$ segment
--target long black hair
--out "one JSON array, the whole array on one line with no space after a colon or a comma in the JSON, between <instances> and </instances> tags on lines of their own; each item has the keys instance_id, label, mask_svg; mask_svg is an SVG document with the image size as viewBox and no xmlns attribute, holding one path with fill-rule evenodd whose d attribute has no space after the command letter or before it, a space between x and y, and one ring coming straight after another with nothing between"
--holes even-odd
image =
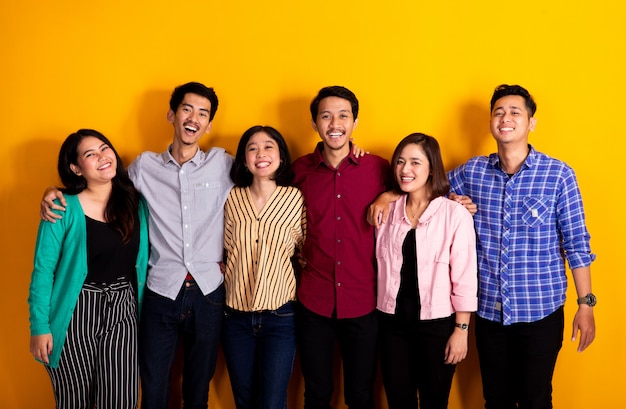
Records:
<instances>
[{"instance_id":1,"label":"long black hair","mask_svg":"<svg viewBox=\"0 0 626 409\"><path fill-rule=\"evenodd\" d=\"M60 149L57 168L63 187L61 191L68 194L78 194L87 188L87 180L72 171L70 165L77 165L78 153L78 148L82 140L87 137L95 137L109 146L115 154L117 160L116 175L112 181L112 191L105 209L105 221L122 234L124 244L131 240L134 229L138 227L138 216L139 194L131 181L119 155L111 143L104 135L97 131L89 129L81 129L66 138Z\"/></svg>"}]
</instances>

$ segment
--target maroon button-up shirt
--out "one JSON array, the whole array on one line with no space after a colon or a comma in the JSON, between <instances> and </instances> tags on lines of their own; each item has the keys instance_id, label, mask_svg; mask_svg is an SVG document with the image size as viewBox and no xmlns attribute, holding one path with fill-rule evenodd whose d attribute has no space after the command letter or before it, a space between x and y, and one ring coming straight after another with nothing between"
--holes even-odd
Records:
<instances>
[{"instance_id":1,"label":"maroon button-up shirt","mask_svg":"<svg viewBox=\"0 0 626 409\"><path fill-rule=\"evenodd\" d=\"M366 155L358 159L351 153L336 169L325 162L322 154L323 144L319 143L315 151L296 160L293 165L296 175L295 184L303 193L307 207L308 233L302 252L307 264L302 272L298 292L298 299L310 311L329 318L336 312L336 318L356 318L372 312L376 306L375 242L374 229L366 220L368 206L381 193L386 191L390 175L389 162L375 155Z\"/></svg>"}]
</instances>

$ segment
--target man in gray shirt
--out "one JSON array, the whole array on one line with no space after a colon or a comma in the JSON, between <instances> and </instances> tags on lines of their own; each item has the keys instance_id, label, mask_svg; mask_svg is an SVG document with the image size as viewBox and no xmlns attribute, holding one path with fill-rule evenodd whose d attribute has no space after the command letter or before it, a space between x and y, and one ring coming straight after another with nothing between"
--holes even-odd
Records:
<instances>
[{"instance_id":1,"label":"man in gray shirt","mask_svg":"<svg viewBox=\"0 0 626 409\"><path fill-rule=\"evenodd\" d=\"M221 148L213 148L206 153L199 149L199 139L210 130L219 101L214 91L199 83L192 82L177 87L172 94L167 119L173 126L174 134L172 143L164 153L144 152L129 166L129 174L136 187L146 199L150 210L149 236L151 248L147 284L140 323L139 344L139 358L142 392L142 409L164 409L168 408L170 375L179 340L184 344L183 394L184 408L208 408L209 383L214 373L221 331L224 297L223 276L220 269L223 251L223 206L233 184L229 176L233 158ZM42 216L50 221L54 216L48 208L57 208L51 201L61 194L53 192L47 194L42 205Z\"/></svg>"}]
</instances>

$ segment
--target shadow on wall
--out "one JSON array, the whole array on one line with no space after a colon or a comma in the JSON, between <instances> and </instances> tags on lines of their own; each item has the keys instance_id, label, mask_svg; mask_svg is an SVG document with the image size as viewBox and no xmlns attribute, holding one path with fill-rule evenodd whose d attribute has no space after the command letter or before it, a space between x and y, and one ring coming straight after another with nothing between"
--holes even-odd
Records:
<instances>
[{"instance_id":1,"label":"shadow on wall","mask_svg":"<svg viewBox=\"0 0 626 409\"><path fill-rule=\"evenodd\" d=\"M494 150L493 141L490 135L489 124L490 113L487 106L482 102L475 100L465 101L460 108L460 120L455 123L458 128L448 132L445 139L440 139L435 136L441 143L442 154L445 160L447 170L450 170L464 163L472 157L485 154Z\"/></svg>"},{"instance_id":2,"label":"shadow on wall","mask_svg":"<svg viewBox=\"0 0 626 409\"><path fill-rule=\"evenodd\" d=\"M292 161L304 155L312 152L320 139L316 132L312 129L312 122L310 114L310 105L311 99L300 96L298 97L286 98L279 101L277 106L279 121L277 128L286 139L290 153Z\"/></svg>"},{"instance_id":3,"label":"shadow on wall","mask_svg":"<svg viewBox=\"0 0 626 409\"><path fill-rule=\"evenodd\" d=\"M26 142L11 152L5 151L3 160L14 170L16 176L5 179L0 196L0 207L2 215L2 227L1 231L3 269L8 280L0 295L0 320L6 330L0 338L0 407L5 408L54 407L54 399L50 381L43 366L35 361L29 351L30 334L27 298L33 264L33 257L39 220L39 206L45 187L59 184L56 168L61 140L52 140L45 135L25 135ZM24 385L32 385L36 393L17 395ZM48 130L47 135L67 135L72 131L58 130Z\"/></svg>"}]
</instances>

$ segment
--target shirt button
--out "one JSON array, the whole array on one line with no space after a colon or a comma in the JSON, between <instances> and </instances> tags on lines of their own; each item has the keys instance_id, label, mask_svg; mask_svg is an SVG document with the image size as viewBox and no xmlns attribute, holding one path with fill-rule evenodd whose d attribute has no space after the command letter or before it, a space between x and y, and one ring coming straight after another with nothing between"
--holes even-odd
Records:
<instances>
[{"instance_id":1,"label":"shirt button","mask_svg":"<svg viewBox=\"0 0 626 409\"><path fill-rule=\"evenodd\" d=\"M185 286L188 287L190 287L191 283L189 282L185 282Z\"/></svg>"},{"instance_id":2,"label":"shirt button","mask_svg":"<svg viewBox=\"0 0 626 409\"><path fill-rule=\"evenodd\" d=\"M338 221L341 220L341 216L338 216L337 219Z\"/></svg>"},{"instance_id":3,"label":"shirt button","mask_svg":"<svg viewBox=\"0 0 626 409\"><path fill-rule=\"evenodd\" d=\"M337 264L340 265L341 265L341 261L338 261Z\"/></svg>"},{"instance_id":4,"label":"shirt button","mask_svg":"<svg viewBox=\"0 0 626 409\"><path fill-rule=\"evenodd\" d=\"M341 285L341 283L337 283L337 287L340 287Z\"/></svg>"},{"instance_id":5,"label":"shirt button","mask_svg":"<svg viewBox=\"0 0 626 409\"><path fill-rule=\"evenodd\" d=\"M341 239L338 239L337 242L340 243L341 243Z\"/></svg>"},{"instance_id":6,"label":"shirt button","mask_svg":"<svg viewBox=\"0 0 626 409\"><path fill-rule=\"evenodd\" d=\"M340 199L341 198L341 194L337 194L337 198Z\"/></svg>"}]
</instances>

